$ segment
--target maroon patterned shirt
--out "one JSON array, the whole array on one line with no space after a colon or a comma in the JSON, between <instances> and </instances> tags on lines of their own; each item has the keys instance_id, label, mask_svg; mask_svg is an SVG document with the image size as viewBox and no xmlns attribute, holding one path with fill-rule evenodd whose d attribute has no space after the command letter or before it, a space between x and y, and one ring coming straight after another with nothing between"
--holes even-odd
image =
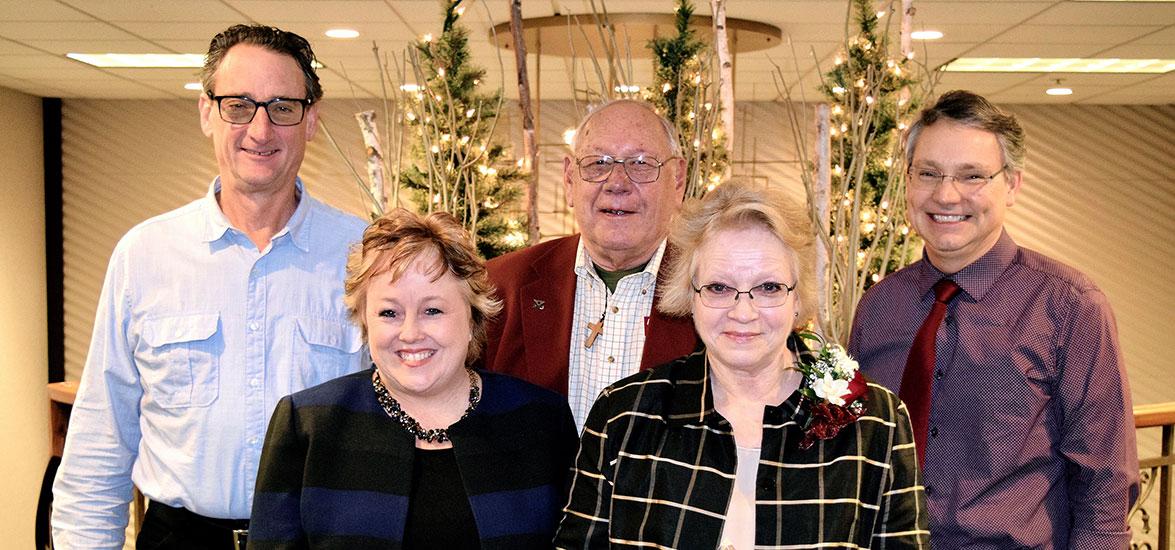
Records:
<instances>
[{"instance_id":1,"label":"maroon patterned shirt","mask_svg":"<svg viewBox=\"0 0 1175 550\"><path fill-rule=\"evenodd\" d=\"M1113 314L1104 294L1084 274L1040 254L1017 246L1004 231L994 248L952 277L963 290L950 304L945 322L939 330L923 476L929 508L932 547L955 549L1077 549L1100 550L1125 548L1131 539L1126 513L1138 497L1138 464L1130 396ZM925 259L887 277L866 292L858 307L848 349L869 376L898 393L910 345L934 299L932 285L945 276Z\"/></svg>"}]
</instances>

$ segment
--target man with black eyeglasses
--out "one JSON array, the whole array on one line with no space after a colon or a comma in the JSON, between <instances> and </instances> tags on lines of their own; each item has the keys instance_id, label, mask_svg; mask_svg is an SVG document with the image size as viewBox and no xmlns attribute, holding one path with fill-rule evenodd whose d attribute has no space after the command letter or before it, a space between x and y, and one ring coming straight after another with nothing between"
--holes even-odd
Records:
<instances>
[{"instance_id":1,"label":"man with black eyeglasses","mask_svg":"<svg viewBox=\"0 0 1175 550\"><path fill-rule=\"evenodd\" d=\"M906 134L908 220L925 242L923 259L885 278L865 292L857 310L848 349L868 376L898 393L909 409L927 499L933 547L963 550L1028 548L1050 550L1127 548L1131 537L1126 515L1139 496L1139 473L1130 393L1113 314L1106 297L1087 276L1064 264L1016 244L1002 225L1021 188L1025 154L1024 133L1016 119L974 93L954 90L924 111Z\"/></svg>"},{"instance_id":2,"label":"man with black eyeglasses","mask_svg":"<svg viewBox=\"0 0 1175 550\"><path fill-rule=\"evenodd\" d=\"M53 530L57 549L122 549L133 483L150 501L137 540L137 548L198 549L244 548L258 464L266 429L278 398L361 368L364 355L359 330L350 322L341 296L348 246L359 239L366 223L311 198L297 174L308 142L316 133L321 90L309 42L297 35L271 27L236 25L217 35L210 44L202 74L204 92L198 102L202 130L211 138L219 171L204 197L181 208L143 222L125 235L112 254L100 300L88 357L73 411L62 463L54 487Z\"/></svg>"},{"instance_id":3,"label":"man with black eyeglasses","mask_svg":"<svg viewBox=\"0 0 1175 550\"><path fill-rule=\"evenodd\" d=\"M698 344L691 319L666 317L655 310L655 289L660 271L668 265L666 243L670 221L684 200L685 168L675 127L644 102L617 99L586 114L576 131L571 153L564 158L563 182L567 204L573 208L580 234L553 240L491 260L486 266L505 307L491 326L483 361L488 369L513 375L566 395L579 429L599 392L616 380L692 352Z\"/></svg>"}]
</instances>

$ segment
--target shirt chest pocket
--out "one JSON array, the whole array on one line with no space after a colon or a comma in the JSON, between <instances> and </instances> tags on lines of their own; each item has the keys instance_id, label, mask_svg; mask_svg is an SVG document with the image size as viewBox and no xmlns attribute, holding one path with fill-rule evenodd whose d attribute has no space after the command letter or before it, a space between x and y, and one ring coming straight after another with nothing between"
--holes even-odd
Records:
<instances>
[{"instance_id":1,"label":"shirt chest pocket","mask_svg":"<svg viewBox=\"0 0 1175 550\"><path fill-rule=\"evenodd\" d=\"M219 390L219 360L224 347L219 314L209 314L174 316L144 321L142 332L142 343L135 352L145 397L164 408L200 407L209 405L217 398Z\"/></svg>"},{"instance_id":2,"label":"shirt chest pocket","mask_svg":"<svg viewBox=\"0 0 1175 550\"><path fill-rule=\"evenodd\" d=\"M359 329L350 322L308 317L297 317L294 340L295 363L299 364L303 387L310 387L332 379L358 370L360 366L359 355L363 344Z\"/></svg>"}]
</instances>

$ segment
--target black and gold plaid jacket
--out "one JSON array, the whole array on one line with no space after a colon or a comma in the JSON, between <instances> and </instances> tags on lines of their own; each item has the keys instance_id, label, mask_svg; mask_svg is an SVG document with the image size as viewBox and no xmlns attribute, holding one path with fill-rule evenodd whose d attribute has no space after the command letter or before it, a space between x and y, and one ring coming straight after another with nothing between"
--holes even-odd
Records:
<instances>
[{"instance_id":1,"label":"black and gold plaid jacket","mask_svg":"<svg viewBox=\"0 0 1175 550\"><path fill-rule=\"evenodd\" d=\"M586 420L569 500L555 541L558 548L601 548L716 549L735 480L737 454L731 425L714 409L703 351L667 364L623 379L603 391ZM819 441L807 450L798 449L805 412L797 410L800 395L797 391L779 406L766 407L756 485L755 549L854 548L891 549L929 549L925 499L917 471L909 418L899 399L883 387L869 383L865 414L830 440Z\"/></svg>"}]
</instances>

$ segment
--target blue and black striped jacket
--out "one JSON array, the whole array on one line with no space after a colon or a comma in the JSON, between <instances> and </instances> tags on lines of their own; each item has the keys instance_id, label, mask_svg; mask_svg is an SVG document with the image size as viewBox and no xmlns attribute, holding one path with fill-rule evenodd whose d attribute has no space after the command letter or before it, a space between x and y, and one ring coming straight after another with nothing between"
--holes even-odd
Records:
<instances>
[{"instance_id":1,"label":"blue and black striped jacket","mask_svg":"<svg viewBox=\"0 0 1175 550\"><path fill-rule=\"evenodd\" d=\"M249 545L250 549L295 548L400 548L408 513L415 440L383 411L371 387L372 368L290 395L280 401L271 420L261 460L252 512ZM480 371L483 382L482 401L472 413L449 428L455 456L483 549L550 549L561 506L565 503L567 479L577 445L573 419L563 396L508 376Z\"/></svg>"}]
</instances>

